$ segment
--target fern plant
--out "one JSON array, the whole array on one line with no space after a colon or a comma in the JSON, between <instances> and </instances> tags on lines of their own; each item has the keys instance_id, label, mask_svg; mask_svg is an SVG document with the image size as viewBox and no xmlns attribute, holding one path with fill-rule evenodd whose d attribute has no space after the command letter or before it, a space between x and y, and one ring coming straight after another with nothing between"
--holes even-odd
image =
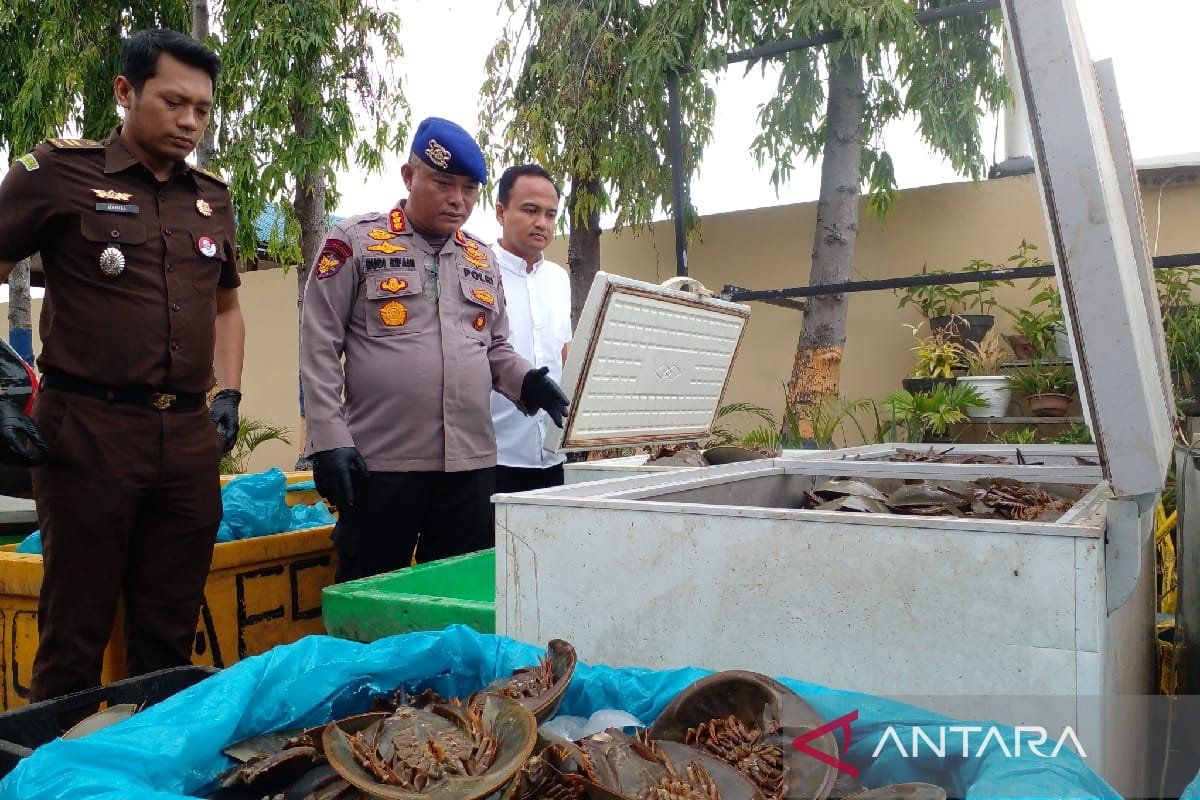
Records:
<instances>
[{"instance_id":1,"label":"fern plant","mask_svg":"<svg viewBox=\"0 0 1200 800\"><path fill-rule=\"evenodd\" d=\"M993 441L1000 444L1021 445L1036 444L1038 434L1037 430L1031 427L1013 430L1009 430L998 433L994 432L991 434Z\"/></svg>"},{"instance_id":2,"label":"fern plant","mask_svg":"<svg viewBox=\"0 0 1200 800\"><path fill-rule=\"evenodd\" d=\"M291 431L288 427L275 425L264 421L252 418L241 418L234 447L231 452L223 456L220 463L220 473L225 474L241 474L247 472L247 463L254 450L264 443L271 441L279 441L288 445L292 445Z\"/></svg>"},{"instance_id":3,"label":"fern plant","mask_svg":"<svg viewBox=\"0 0 1200 800\"><path fill-rule=\"evenodd\" d=\"M890 392L884 400L884 404L891 409L895 428L904 427L910 442L919 441L932 435L940 437L945 436L951 426L966 420L965 408L986 406L986 402L974 387L963 384L938 384L929 392L911 393L903 389Z\"/></svg>"}]
</instances>

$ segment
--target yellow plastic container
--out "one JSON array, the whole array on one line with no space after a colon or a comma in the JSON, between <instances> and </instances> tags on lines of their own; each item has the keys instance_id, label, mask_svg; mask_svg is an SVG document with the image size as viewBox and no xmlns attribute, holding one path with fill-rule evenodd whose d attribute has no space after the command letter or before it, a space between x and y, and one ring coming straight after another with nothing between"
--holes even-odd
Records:
<instances>
[{"instance_id":1,"label":"yellow plastic container","mask_svg":"<svg viewBox=\"0 0 1200 800\"><path fill-rule=\"evenodd\" d=\"M336 560L332 539L332 525L216 544L198 625L192 663L223 667L277 645L293 642L307 635L323 633L321 590L332 584ZM27 704L32 663L37 647L37 603L43 575L42 556L14 553L15 545L0 547L0 677L0 709L9 710ZM106 653L102 679L105 683L125 677L124 641L119 612L117 628Z\"/></svg>"}]
</instances>

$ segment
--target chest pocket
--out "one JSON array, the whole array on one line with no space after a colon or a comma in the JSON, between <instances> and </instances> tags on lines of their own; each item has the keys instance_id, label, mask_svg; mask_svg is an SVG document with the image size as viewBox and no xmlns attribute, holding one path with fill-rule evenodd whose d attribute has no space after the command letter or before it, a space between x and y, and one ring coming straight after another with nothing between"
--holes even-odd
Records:
<instances>
[{"instance_id":1,"label":"chest pocket","mask_svg":"<svg viewBox=\"0 0 1200 800\"><path fill-rule=\"evenodd\" d=\"M414 304L424 299L420 297L423 287L419 273L407 270L400 272L389 270L385 271L369 271L365 273L366 326L370 335L376 337L401 335L415 332L420 326L413 316Z\"/></svg>"},{"instance_id":2,"label":"chest pocket","mask_svg":"<svg viewBox=\"0 0 1200 800\"><path fill-rule=\"evenodd\" d=\"M468 337L485 343L491 341L492 329L500 299L494 275L489 271L479 270L469 266L459 265L459 282L463 296L466 301L463 312L462 323L464 331Z\"/></svg>"},{"instance_id":3,"label":"chest pocket","mask_svg":"<svg viewBox=\"0 0 1200 800\"><path fill-rule=\"evenodd\" d=\"M81 219L81 234L84 239L97 245L97 255L111 244L119 247L140 245L145 243L147 235L145 223L136 216L96 212L84 213Z\"/></svg>"},{"instance_id":4,"label":"chest pocket","mask_svg":"<svg viewBox=\"0 0 1200 800\"><path fill-rule=\"evenodd\" d=\"M190 231L182 240L190 247L190 253L182 260L189 270L193 285L197 292L207 297L214 296L220 275L223 263L233 249L229 240L215 231L208 231Z\"/></svg>"}]
</instances>

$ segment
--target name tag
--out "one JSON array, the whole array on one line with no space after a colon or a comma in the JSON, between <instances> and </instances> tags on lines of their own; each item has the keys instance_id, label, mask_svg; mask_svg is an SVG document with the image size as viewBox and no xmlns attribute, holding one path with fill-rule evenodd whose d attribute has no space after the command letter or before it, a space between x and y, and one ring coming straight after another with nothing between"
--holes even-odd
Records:
<instances>
[{"instance_id":1,"label":"name tag","mask_svg":"<svg viewBox=\"0 0 1200 800\"><path fill-rule=\"evenodd\" d=\"M97 202L94 207L98 211L125 214L136 214L140 213L139 206L132 204L124 204L105 202Z\"/></svg>"}]
</instances>

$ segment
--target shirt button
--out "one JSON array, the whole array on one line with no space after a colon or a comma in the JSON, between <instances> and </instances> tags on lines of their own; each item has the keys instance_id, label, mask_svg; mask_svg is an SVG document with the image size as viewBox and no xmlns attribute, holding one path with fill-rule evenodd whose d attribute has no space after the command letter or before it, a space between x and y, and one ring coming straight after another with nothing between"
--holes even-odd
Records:
<instances>
[{"instance_id":1,"label":"shirt button","mask_svg":"<svg viewBox=\"0 0 1200 800\"><path fill-rule=\"evenodd\" d=\"M167 263L166 268L166 272L170 273L173 272L173 266Z\"/></svg>"},{"instance_id":2,"label":"shirt button","mask_svg":"<svg viewBox=\"0 0 1200 800\"><path fill-rule=\"evenodd\" d=\"M172 305L172 309L177 312L180 311L181 307L179 303L173 303Z\"/></svg>"},{"instance_id":3,"label":"shirt button","mask_svg":"<svg viewBox=\"0 0 1200 800\"><path fill-rule=\"evenodd\" d=\"M169 236L173 235L172 234L172 229L168 228L164 230L164 235Z\"/></svg>"},{"instance_id":4,"label":"shirt button","mask_svg":"<svg viewBox=\"0 0 1200 800\"><path fill-rule=\"evenodd\" d=\"M119 238L120 234L120 230L114 229L110 232L111 237L114 238Z\"/></svg>"},{"instance_id":5,"label":"shirt button","mask_svg":"<svg viewBox=\"0 0 1200 800\"><path fill-rule=\"evenodd\" d=\"M161 192L158 194L158 198L160 202L164 202L166 199L166 194L165 192Z\"/></svg>"},{"instance_id":6,"label":"shirt button","mask_svg":"<svg viewBox=\"0 0 1200 800\"><path fill-rule=\"evenodd\" d=\"M179 346L178 342L173 340L170 344L170 349L173 351L177 351L179 350Z\"/></svg>"}]
</instances>

